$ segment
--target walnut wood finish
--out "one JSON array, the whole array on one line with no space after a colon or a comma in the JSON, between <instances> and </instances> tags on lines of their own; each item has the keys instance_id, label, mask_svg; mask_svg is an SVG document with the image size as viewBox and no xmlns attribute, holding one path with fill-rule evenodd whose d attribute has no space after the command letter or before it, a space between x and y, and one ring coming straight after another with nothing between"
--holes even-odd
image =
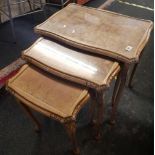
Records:
<instances>
[{"instance_id":1,"label":"walnut wood finish","mask_svg":"<svg viewBox=\"0 0 155 155\"><path fill-rule=\"evenodd\" d=\"M137 68L139 63L135 63L131 72L131 74L129 78L128 87L131 88L132 88L132 82Z\"/></svg>"},{"instance_id":2,"label":"walnut wood finish","mask_svg":"<svg viewBox=\"0 0 155 155\"><path fill-rule=\"evenodd\" d=\"M104 98L105 92L104 92L105 90L103 89L99 91L96 91L96 102L99 102L96 104L97 108L97 117L95 123L95 127L94 125L95 129L95 139L98 140L100 139L102 135L101 128L103 122L104 114Z\"/></svg>"},{"instance_id":3,"label":"walnut wood finish","mask_svg":"<svg viewBox=\"0 0 155 155\"><path fill-rule=\"evenodd\" d=\"M80 153L78 145L76 139L75 135L76 133L76 126L75 122L77 114L84 104L86 104L89 98L89 94L86 88L76 84L68 82L58 78L53 77L53 76L48 74L36 67L31 65L24 65L18 73L12 78L8 81L7 88L22 104L21 104L30 117L34 122L38 130L39 128L40 130L40 125L36 118L34 116L29 108L31 108L49 117L57 120L64 124L64 125L71 140L73 147L73 151L76 155Z\"/></svg>"},{"instance_id":4,"label":"walnut wood finish","mask_svg":"<svg viewBox=\"0 0 155 155\"><path fill-rule=\"evenodd\" d=\"M101 133L101 128L104 117L104 99L105 91L106 89L95 90L93 89L89 89L89 93L92 101L92 106L91 104L89 111L90 109L89 114L92 114L89 116L91 121L90 124L92 127L93 125L93 134L95 139L98 140L100 139L102 134L101 135L102 131Z\"/></svg>"},{"instance_id":5,"label":"walnut wood finish","mask_svg":"<svg viewBox=\"0 0 155 155\"><path fill-rule=\"evenodd\" d=\"M139 56L141 52L148 40L153 26L152 22L146 20L138 19L131 17L104 10L100 9L91 8L75 4L71 4L66 7L55 14L51 16L51 17L41 24L35 27L35 32L45 36L51 37L64 42L72 46L86 50L89 52L106 56L108 56L120 61L130 63L136 62L139 60Z\"/></svg>"},{"instance_id":6,"label":"walnut wood finish","mask_svg":"<svg viewBox=\"0 0 155 155\"><path fill-rule=\"evenodd\" d=\"M71 83L67 81L62 81L61 79L54 77L34 66L32 66L24 65L18 73L14 77L9 80L7 88L20 100L26 104L28 106L32 108L36 108L36 110L50 117L54 117L54 118L59 120L59 121L63 122L67 121L71 119L73 120L77 118L76 117L78 111L89 98L89 95L87 90L83 87L73 83Z\"/></svg>"},{"instance_id":7,"label":"walnut wood finish","mask_svg":"<svg viewBox=\"0 0 155 155\"><path fill-rule=\"evenodd\" d=\"M29 62L40 68L49 72L55 75L63 78L83 85L89 88L98 89L105 87L109 87L109 85L113 77L117 75L120 69L120 67L118 63L98 57L92 56L88 54L82 53L78 50L63 46L55 42L46 39L40 38L29 48L23 52L22 57Z\"/></svg>"},{"instance_id":8,"label":"walnut wood finish","mask_svg":"<svg viewBox=\"0 0 155 155\"><path fill-rule=\"evenodd\" d=\"M120 98L120 94L121 94L123 90L122 90L125 85L126 79L128 78L121 77L121 74L119 74L117 80L115 84L115 86L112 99L112 107L111 122L113 124L115 124L115 120L116 110L118 103L116 103L116 104L115 106L115 101L116 97L119 98ZM132 88L132 84L133 78L139 63L139 61L135 63L134 62L134 66L131 72L131 75L129 77L128 87L131 88ZM106 3L102 5L98 8L101 9L105 9L108 5L108 4L113 2L113 0L108 0L105 2ZM123 66L127 66L126 67L126 69L124 69L125 67L124 67L120 69L125 70L124 72L126 73L124 73L127 77L127 73L129 68L129 64L125 62L124 62ZM143 46L144 48L142 49L141 50L139 56L139 58L138 58L140 61L140 58L142 55L145 48L146 42L147 44L147 41L143 43L144 44ZM149 39L151 31L153 26L150 27L150 32L147 37L147 40ZM120 86L119 88L121 81L121 79L124 80L121 88ZM122 70L121 72L123 72ZM118 97L117 95L118 93Z\"/></svg>"},{"instance_id":9,"label":"walnut wood finish","mask_svg":"<svg viewBox=\"0 0 155 155\"><path fill-rule=\"evenodd\" d=\"M66 129L67 133L68 134L73 146L72 145L73 151L73 152L75 155L79 155L80 153L80 149L79 149L76 137L76 129L77 129L75 121L71 121L64 124L64 125Z\"/></svg>"},{"instance_id":10,"label":"walnut wood finish","mask_svg":"<svg viewBox=\"0 0 155 155\"><path fill-rule=\"evenodd\" d=\"M121 71L119 75L115 84L114 91L112 99L112 107L111 120L111 124L115 124L116 116L116 115L118 104L122 95L125 85L126 81L129 68L129 64L122 64L121 69Z\"/></svg>"},{"instance_id":11,"label":"walnut wood finish","mask_svg":"<svg viewBox=\"0 0 155 155\"><path fill-rule=\"evenodd\" d=\"M99 54L103 56L107 56L113 58L118 62L125 63L121 66L127 66L132 63L138 64L141 53L147 42L150 36L151 31L153 27L152 21L145 20L141 19L138 19L108 11L104 10L104 4L97 9L85 7L74 4L70 4L69 6L55 14L41 24L35 27L35 32L40 34L46 36L62 41L68 44L98 55ZM126 77L123 77L128 74L124 73L119 75L114 91L112 102L112 113L113 121L115 115L117 106L116 106L121 94L126 81ZM130 86L134 75L137 65L135 65L129 81ZM108 0L106 6L113 1ZM127 70L121 72L129 72ZM114 102L116 98L116 103ZM124 70L124 67L121 69Z\"/></svg>"},{"instance_id":12,"label":"walnut wood finish","mask_svg":"<svg viewBox=\"0 0 155 155\"><path fill-rule=\"evenodd\" d=\"M89 89L90 99L91 97L91 103L89 107L89 114L88 112L90 120L90 125L91 125L95 124L93 123L95 118L96 108L97 104L96 95L96 90L94 89Z\"/></svg>"},{"instance_id":13,"label":"walnut wood finish","mask_svg":"<svg viewBox=\"0 0 155 155\"><path fill-rule=\"evenodd\" d=\"M93 90L95 95L92 95L92 100L98 103L97 105L93 103L91 108L90 109L90 113L93 113L93 111L96 107L96 111L99 108L98 114L101 118L103 114L102 115L100 111L101 109L103 113L103 106L103 102L103 98L100 97L103 92L102 90L107 88L108 86L109 88L110 83L118 73L120 69L120 66L115 62L98 57L92 56L91 55L79 52L79 50L75 49L74 50L67 47L61 45L55 42L47 40L47 39L40 38L29 48L23 52L22 57L29 62L59 77L81 84L85 86L89 89ZM101 123L100 119L97 119L96 123L96 129L98 128L96 131L99 131L99 126L101 125ZM101 108L98 107L100 106Z\"/></svg>"}]
</instances>

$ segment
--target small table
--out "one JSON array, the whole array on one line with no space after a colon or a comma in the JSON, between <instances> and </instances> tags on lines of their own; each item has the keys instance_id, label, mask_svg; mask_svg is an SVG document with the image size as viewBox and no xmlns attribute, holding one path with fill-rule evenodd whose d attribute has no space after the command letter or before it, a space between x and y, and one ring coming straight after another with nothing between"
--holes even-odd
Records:
<instances>
[{"instance_id":1,"label":"small table","mask_svg":"<svg viewBox=\"0 0 155 155\"><path fill-rule=\"evenodd\" d=\"M84 50L83 52L91 53L92 54L103 58L107 57L120 63L121 67L121 71L118 77L115 87L113 95L112 104L112 115L111 119L113 123L114 121L117 106L121 96L123 89L125 85L128 71L130 65L135 64L134 70L131 77L131 82L136 67L138 63L144 47L148 41L153 25L152 21L134 18L109 11L82 6L75 4L71 4L52 16L41 24L35 27L35 32L42 35L55 39L70 45Z\"/></svg>"},{"instance_id":2,"label":"small table","mask_svg":"<svg viewBox=\"0 0 155 155\"><path fill-rule=\"evenodd\" d=\"M20 102L19 102L33 120L37 128L36 129L40 129L40 124L34 116L31 111L31 109L33 109L43 114L48 117L56 120L63 124L66 129L73 146L73 150L74 154L78 155L80 154L80 150L77 143L76 138L76 118L78 113L82 107L86 104L90 97L88 92L85 88L85 87L77 85L77 84L66 81L56 77L38 68L33 65L24 65L16 75L8 81L7 88Z\"/></svg>"}]
</instances>

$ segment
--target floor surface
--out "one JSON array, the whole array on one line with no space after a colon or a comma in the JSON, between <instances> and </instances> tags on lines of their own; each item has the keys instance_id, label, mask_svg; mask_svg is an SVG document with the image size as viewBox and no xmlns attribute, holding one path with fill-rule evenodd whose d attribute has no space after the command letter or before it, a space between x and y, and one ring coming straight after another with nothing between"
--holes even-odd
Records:
<instances>
[{"instance_id":1,"label":"floor surface","mask_svg":"<svg viewBox=\"0 0 155 155\"><path fill-rule=\"evenodd\" d=\"M106 94L105 117L102 127L103 137L99 142L94 141L91 135L91 128L87 125L89 121L87 114L88 106L85 107L80 113L78 117L78 127L77 136L81 150L81 155L153 155L153 150L154 122L153 116L154 112L154 106L153 102L154 98L153 93L153 61L154 52L153 35L153 31L151 37L146 47L134 79L134 88L131 90L127 88L125 90L119 105L117 119L117 125L112 129L108 123L110 111L110 104L113 85L109 89ZM13 96L7 93L0 94L0 155L70 155L69 148L71 147L66 133L62 125L40 114L35 113L43 126L41 134L37 135L33 129L33 125L25 114L22 109L16 102ZM21 55L21 51L28 47L39 37L33 31L34 26L44 21L43 14L39 13L32 16L26 16L15 19L15 26L17 38L17 44L9 43L13 39L11 34L9 22L0 25L0 40L9 41L9 42L0 42L0 69L17 59ZM117 2L115 2L107 9L120 13L135 17L153 20L153 11L150 11L136 7L131 6ZM132 2L142 5L152 7L153 2L150 0L135 0ZM87 4L88 6L97 7L102 4L105 0L93 0ZM58 10L57 8L51 8L51 11L47 11L49 15ZM133 1L127 0L129 2Z\"/></svg>"}]
</instances>

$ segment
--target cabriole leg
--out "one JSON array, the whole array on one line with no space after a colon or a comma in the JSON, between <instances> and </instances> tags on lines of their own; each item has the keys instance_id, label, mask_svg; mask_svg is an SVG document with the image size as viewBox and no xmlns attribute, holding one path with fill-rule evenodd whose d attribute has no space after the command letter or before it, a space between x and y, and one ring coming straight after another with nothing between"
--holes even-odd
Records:
<instances>
[{"instance_id":1,"label":"cabriole leg","mask_svg":"<svg viewBox=\"0 0 155 155\"><path fill-rule=\"evenodd\" d=\"M100 90L96 92L96 96L97 108L96 120L95 124L94 128L95 126L95 139L98 140L100 139L102 135L101 132L101 127L103 122L104 112L104 100L103 102L104 91L102 90Z\"/></svg>"},{"instance_id":2,"label":"cabriole leg","mask_svg":"<svg viewBox=\"0 0 155 155\"><path fill-rule=\"evenodd\" d=\"M72 144L73 149L73 153L76 155L79 155L80 154L80 150L77 142L76 135L76 122L75 121L71 121L64 124L64 125L66 129L67 133L68 134Z\"/></svg>"},{"instance_id":3,"label":"cabriole leg","mask_svg":"<svg viewBox=\"0 0 155 155\"><path fill-rule=\"evenodd\" d=\"M41 126L39 122L35 117L29 108L30 107L28 107L24 104L22 103L18 100L17 99L18 102L23 108L27 114L33 122L35 125L35 130L36 132L40 132L41 128Z\"/></svg>"},{"instance_id":4,"label":"cabriole leg","mask_svg":"<svg viewBox=\"0 0 155 155\"><path fill-rule=\"evenodd\" d=\"M137 62L136 65L135 63L131 73L129 80L128 87L131 88L132 88L132 84L133 78L135 74L138 64Z\"/></svg>"},{"instance_id":5,"label":"cabriole leg","mask_svg":"<svg viewBox=\"0 0 155 155\"><path fill-rule=\"evenodd\" d=\"M96 96L96 90L90 89L89 88L89 92L91 99L91 101L88 114L89 114L90 124L92 127L94 125L95 119L95 114L97 105Z\"/></svg>"},{"instance_id":6,"label":"cabriole leg","mask_svg":"<svg viewBox=\"0 0 155 155\"><path fill-rule=\"evenodd\" d=\"M115 90L115 93L113 97L112 104L112 108L111 119L110 123L111 121L111 124L115 124L116 115L118 104L122 95L125 85L127 77L128 70L129 68L129 64L123 64L121 70L121 72L117 80L119 81L116 82L116 86L115 86L117 90L117 91Z\"/></svg>"}]
</instances>

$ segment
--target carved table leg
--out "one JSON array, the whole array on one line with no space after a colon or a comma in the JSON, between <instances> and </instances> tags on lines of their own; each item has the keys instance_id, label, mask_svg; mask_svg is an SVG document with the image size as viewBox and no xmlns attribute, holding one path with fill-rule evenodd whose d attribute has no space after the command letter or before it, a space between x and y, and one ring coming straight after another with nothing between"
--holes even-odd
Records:
<instances>
[{"instance_id":1,"label":"carved table leg","mask_svg":"<svg viewBox=\"0 0 155 155\"><path fill-rule=\"evenodd\" d=\"M112 106L111 121L110 120L111 124L115 124L115 118L117 110L117 107L119 102L122 95L122 93L124 89L127 77L128 70L129 68L129 64L123 64L121 69L121 73L119 75L118 80L117 78L115 89L117 90L114 90L113 98L111 99L113 99L112 102Z\"/></svg>"},{"instance_id":2,"label":"carved table leg","mask_svg":"<svg viewBox=\"0 0 155 155\"><path fill-rule=\"evenodd\" d=\"M33 122L34 122L35 126L35 130L36 132L40 132L41 128L41 126L39 122L35 117L29 108L18 100L17 99L18 102L23 108Z\"/></svg>"},{"instance_id":3,"label":"carved table leg","mask_svg":"<svg viewBox=\"0 0 155 155\"><path fill-rule=\"evenodd\" d=\"M95 124L95 139L98 140L101 138L101 126L103 122L104 108L104 104L103 100L104 92L103 90L100 90L96 92L96 96L97 106L97 116Z\"/></svg>"},{"instance_id":4,"label":"carved table leg","mask_svg":"<svg viewBox=\"0 0 155 155\"><path fill-rule=\"evenodd\" d=\"M95 121L94 118L95 120L95 112L97 104L96 99L96 90L92 89L89 89L89 95L90 93L92 103L90 105L89 110L89 114L88 112L90 120L90 125L93 126Z\"/></svg>"},{"instance_id":5,"label":"carved table leg","mask_svg":"<svg viewBox=\"0 0 155 155\"><path fill-rule=\"evenodd\" d=\"M132 81L136 71L138 64L137 62L136 65L135 63L131 73L129 80L128 87L131 88L132 88Z\"/></svg>"},{"instance_id":6,"label":"carved table leg","mask_svg":"<svg viewBox=\"0 0 155 155\"><path fill-rule=\"evenodd\" d=\"M113 108L113 104L116 102L114 102L117 95L118 91L121 81L121 73L120 71L117 77L117 80L116 80L113 93L112 98L112 106Z\"/></svg>"},{"instance_id":7,"label":"carved table leg","mask_svg":"<svg viewBox=\"0 0 155 155\"><path fill-rule=\"evenodd\" d=\"M71 121L64 124L64 125L68 134L70 139L72 143L73 148L73 152L75 155L79 155L80 153L80 149L79 149L76 137L76 125L75 121Z\"/></svg>"}]
</instances>

